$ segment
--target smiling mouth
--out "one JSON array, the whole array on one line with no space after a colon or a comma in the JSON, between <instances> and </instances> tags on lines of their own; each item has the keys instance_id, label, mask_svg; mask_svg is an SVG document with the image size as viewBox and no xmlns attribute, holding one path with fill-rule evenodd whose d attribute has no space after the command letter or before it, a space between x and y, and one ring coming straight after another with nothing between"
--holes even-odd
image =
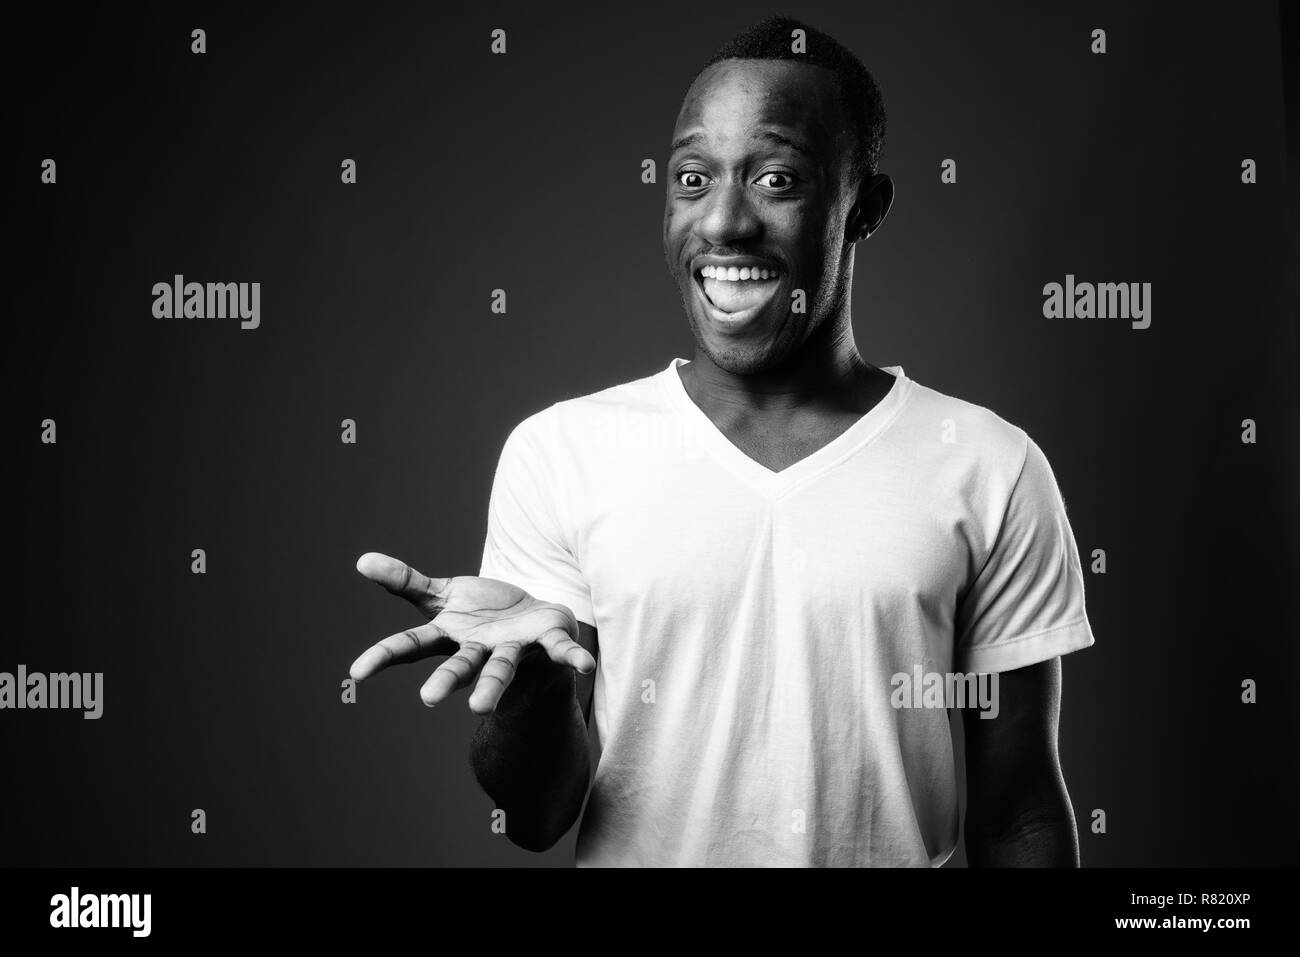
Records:
<instances>
[{"instance_id":1,"label":"smiling mouth","mask_svg":"<svg viewBox=\"0 0 1300 957\"><path fill-rule=\"evenodd\" d=\"M770 301L779 286L780 271L766 267L727 267L710 265L699 269L695 275L716 320L732 322L749 318Z\"/></svg>"}]
</instances>

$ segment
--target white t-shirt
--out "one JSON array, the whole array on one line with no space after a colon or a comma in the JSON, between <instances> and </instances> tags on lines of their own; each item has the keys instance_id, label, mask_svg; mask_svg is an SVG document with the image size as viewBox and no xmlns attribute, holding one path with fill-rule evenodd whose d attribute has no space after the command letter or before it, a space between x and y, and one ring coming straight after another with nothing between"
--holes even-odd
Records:
<instances>
[{"instance_id":1,"label":"white t-shirt","mask_svg":"<svg viewBox=\"0 0 1300 957\"><path fill-rule=\"evenodd\" d=\"M886 397L828 445L778 473L763 467L732 444L687 394L674 361L660 373L550 406L519 423L504 445L493 484L481 575L513 582L539 599L565 604L598 630L599 652L592 716L602 750L576 845L578 866L940 866L955 848L959 824L949 712L942 708L895 708L895 674L999 673L1092 645L1078 553L1060 492L1045 456L1025 432L986 409L934 391L887 367L896 380Z\"/></svg>"}]
</instances>

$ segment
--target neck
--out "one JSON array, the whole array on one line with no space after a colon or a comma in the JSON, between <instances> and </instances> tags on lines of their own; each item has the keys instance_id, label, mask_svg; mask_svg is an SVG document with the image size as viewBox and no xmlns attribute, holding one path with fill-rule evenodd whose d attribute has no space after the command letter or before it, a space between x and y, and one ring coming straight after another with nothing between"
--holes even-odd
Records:
<instances>
[{"instance_id":1,"label":"neck","mask_svg":"<svg viewBox=\"0 0 1300 957\"><path fill-rule=\"evenodd\" d=\"M847 315L828 318L800 347L775 366L751 373L737 373L721 368L697 345L692 362L681 369L682 377L692 395L701 401L739 407L757 412L784 410L812 404L853 405L867 383L880 373L859 354Z\"/></svg>"}]
</instances>

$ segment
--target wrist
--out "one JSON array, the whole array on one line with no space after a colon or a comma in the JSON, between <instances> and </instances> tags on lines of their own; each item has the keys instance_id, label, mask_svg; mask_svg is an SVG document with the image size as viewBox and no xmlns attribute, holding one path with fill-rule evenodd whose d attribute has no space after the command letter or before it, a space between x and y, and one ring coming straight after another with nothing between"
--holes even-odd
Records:
<instances>
[{"instance_id":1,"label":"wrist","mask_svg":"<svg viewBox=\"0 0 1300 957\"><path fill-rule=\"evenodd\" d=\"M573 697L575 687L573 670L568 666L555 663L540 646L533 645L521 655L517 663L514 677L499 702L495 712L507 715L535 707L544 700Z\"/></svg>"}]
</instances>

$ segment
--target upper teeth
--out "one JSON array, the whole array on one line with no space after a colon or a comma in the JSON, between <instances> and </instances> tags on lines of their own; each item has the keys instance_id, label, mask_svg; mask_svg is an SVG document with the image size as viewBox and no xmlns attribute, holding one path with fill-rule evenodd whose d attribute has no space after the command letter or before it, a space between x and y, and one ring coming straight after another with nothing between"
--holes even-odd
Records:
<instances>
[{"instance_id":1,"label":"upper teeth","mask_svg":"<svg viewBox=\"0 0 1300 957\"><path fill-rule=\"evenodd\" d=\"M777 271L754 267L728 267L706 266L701 270L703 277L719 280L731 281L750 280L765 280L777 277Z\"/></svg>"}]
</instances>

